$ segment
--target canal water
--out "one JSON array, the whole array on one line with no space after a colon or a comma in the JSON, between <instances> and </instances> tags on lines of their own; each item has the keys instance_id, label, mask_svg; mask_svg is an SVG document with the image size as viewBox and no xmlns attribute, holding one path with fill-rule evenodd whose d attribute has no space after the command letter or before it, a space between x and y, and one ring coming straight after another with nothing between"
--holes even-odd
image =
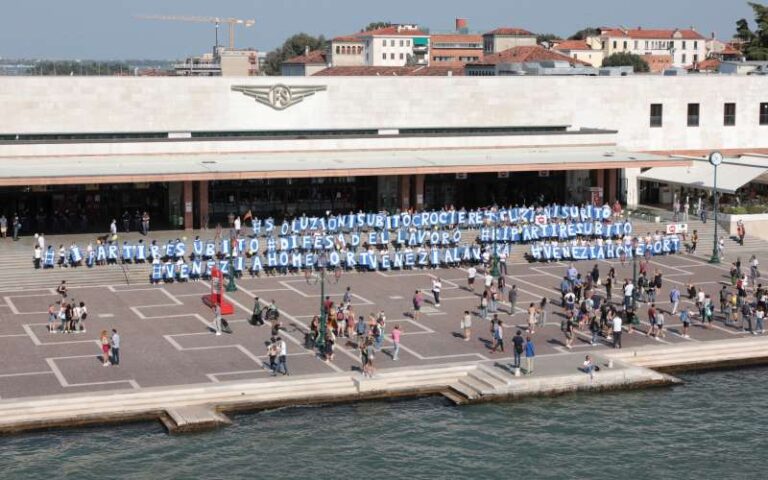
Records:
<instances>
[{"instance_id":1,"label":"canal water","mask_svg":"<svg viewBox=\"0 0 768 480\"><path fill-rule=\"evenodd\" d=\"M768 369L748 369L684 375L685 385L669 388L599 394L577 394L547 399L531 399L512 403L454 407L437 398L324 407L282 409L235 417L235 426L209 433L175 437L167 436L159 425L145 424L50 432L0 438L0 473L2 480L29 479L275 479L490 479L768 479L766 464Z\"/></svg>"}]
</instances>

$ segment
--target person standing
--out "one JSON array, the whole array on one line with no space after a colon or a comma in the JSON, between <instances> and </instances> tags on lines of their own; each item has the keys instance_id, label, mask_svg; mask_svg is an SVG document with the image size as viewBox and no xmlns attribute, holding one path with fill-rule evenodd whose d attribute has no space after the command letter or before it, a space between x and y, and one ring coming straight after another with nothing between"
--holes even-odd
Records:
<instances>
[{"instance_id":1,"label":"person standing","mask_svg":"<svg viewBox=\"0 0 768 480\"><path fill-rule=\"evenodd\" d=\"M234 224L233 224L236 236L239 237L241 232L241 221L240 216L237 216L234 220Z\"/></svg>"},{"instance_id":2,"label":"person standing","mask_svg":"<svg viewBox=\"0 0 768 480\"><path fill-rule=\"evenodd\" d=\"M0 236L3 239L7 238L8 221L5 215L3 214L1 215L0 216Z\"/></svg>"},{"instance_id":3,"label":"person standing","mask_svg":"<svg viewBox=\"0 0 768 480\"><path fill-rule=\"evenodd\" d=\"M393 350L392 361L399 361L399 357L401 334L402 332L399 325L395 325L391 333L391 338L394 346Z\"/></svg>"},{"instance_id":4,"label":"person standing","mask_svg":"<svg viewBox=\"0 0 768 480\"><path fill-rule=\"evenodd\" d=\"M538 308L536 306L534 302L531 302L528 308L528 334L535 334L535 328L537 321Z\"/></svg>"},{"instance_id":5,"label":"person standing","mask_svg":"<svg viewBox=\"0 0 768 480\"><path fill-rule=\"evenodd\" d=\"M420 317L420 312L423 302L423 296L420 290L416 290L413 297L412 302L414 311L413 312L413 319L418 321Z\"/></svg>"},{"instance_id":6,"label":"person standing","mask_svg":"<svg viewBox=\"0 0 768 480\"><path fill-rule=\"evenodd\" d=\"M547 319L548 313L548 306L549 302L547 297L543 297L539 303L538 308L538 325L542 328L546 326Z\"/></svg>"},{"instance_id":7,"label":"person standing","mask_svg":"<svg viewBox=\"0 0 768 480\"><path fill-rule=\"evenodd\" d=\"M632 301L634 293L634 286L631 280L626 280L623 290L624 296L624 306L625 310L631 308L633 303Z\"/></svg>"},{"instance_id":8,"label":"person standing","mask_svg":"<svg viewBox=\"0 0 768 480\"><path fill-rule=\"evenodd\" d=\"M741 219L737 221L737 234L739 241L740 246L744 246L744 241L745 235L746 233L744 224L742 220Z\"/></svg>"},{"instance_id":9,"label":"person standing","mask_svg":"<svg viewBox=\"0 0 768 480\"><path fill-rule=\"evenodd\" d=\"M61 301L63 302L67 297L67 291L66 280L62 280L56 291L61 297Z\"/></svg>"},{"instance_id":10,"label":"person standing","mask_svg":"<svg viewBox=\"0 0 768 480\"><path fill-rule=\"evenodd\" d=\"M687 339L690 338L688 333L691 322L690 313L687 308L684 307L680 312L679 317L682 324L682 337Z\"/></svg>"},{"instance_id":11,"label":"person standing","mask_svg":"<svg viewBox=\"0 0 768 480\"><path fill-rule=\"evenodd\" d=\"M754 317L755 315L755 329L753 333L758 334L765 334L764 323L765 311L763 305L759 305L755 310Z\"/></svg>"},{"instance_id":12,"label":"person standing","mask_svg":"<svg viewBox=\"0 0 768 480\"><path fill-rule=\"evenodd\" d=\"M110 349L110 339L107 330L102 330L100 337L100 341L102 353L103 366L106 367L110 365L109 355Z\"/></svg>"},{"instance_id":13,"label":"person standing","mask_svg":"<svg viewBox=\"0 0 768 480\"><path fill-rule=\"evenodd\" d=\"M374 376L375 372L374 360L375 358L375 350L372 337L365 342L365 356L367 375L371 378Z\"/></svg>"},{"instance_id":14,"label":"person standing","mask_svg":"<svg viewBox=\"0 0 768 480\"><path fill-rule=\"evenodd\" d=\"M142 235L147 236L149 231L150 225L150 217L147 211L144 211L141 221L142 225Z\"/></svg>"},{"instance_id":15,"label":"person standing","mask_svg":"<svg viewBox=\"0 0 768 480\"><path fill-rule=\"evenodd\" d=\"M515 335L512 340L513 342L514 368L521 368L521 357L524 352L525 348L525 341L522 335L522 330L517 330Z\"/></svg>"},{"instance_id":16,"label":"person standing","mask_svg":"<svg viewBox=\"0 0 768 480\"><path fill-rule=\"evenodd\" d=\"M111 342L111 363L115 366L119 366L120 362L120 336L116 329L112 329Z\"/></svg>"},{"instance_id":17,"label":"person standing","mask_svg":"<svg viewBox=\"0 0 768 480\"><path fill-rule=\"evenodd\" d=\"M742 318L741 321L742 331L749 332L755 336L757 333L753 330L752 325L752 314L753 314L751 306L748 301L744 301L741 306L741 314Z\"/></svg>"},{"instance_id":18,"label":"person standing","mask_svg":"<svg viewBox=\"0 0 768 480\"><path fill-rule=\"evenodd\" d=\"M469 341L471 334L471 329L472 321L470 312L465 310L460 326L463 332L463 336L465 341Z\"/></svg>"},{"instance_id":19,"label":"person standing","mask_svg":"<svg viewBox=\"0 0 768 480\"><path fill-rule=\"evenodd\" d=\"M432 291L434 298L434 307L440 307L440 294L442 285L439 277L433 279L432 284Z\"/></svg>"},{"instance_id":20,"label":"person standing","mask_svg":"<svg viewBox=\"0 0 768 480\"><path fill-rule=\"evenodd\" d=\"M251 317L250 323L256 326L260 326L264 324L263 315L263 309L259 297L254 297L254 305Z\"/></svg>"},{"instance_id":21,"label":"person standing","mask_svg":"<svg viewBox=\"0 0 768 480\"><path fill-rule=\"evenodd\" d=\"M622 347L621 341L622 329L622 320L620 315L614 313L612 321L613 345L613 349L621 349Z\"/></svg>"},{"instance_id":22,"label":"person standing","mask_svg":"<svg viewBox=\"0 0 768 480\"><path fill-rule=\"evenodd\" d=\"M39 245L35 245L34 248L33 258L34 266L35 269L39 269L41 268L42 256L42 252Z\"/></svg>"},{"instance_id":23,"label":"person standing","mask_svg":"<svg viewBox=\"0 0 768 480\"><path fill-rule=\"evenodd\" d=\"M351 305L352 296L351 291L351 287L347 286L342 299L342 304L347 307Z\"/></svg>"},{"instance_id":24,"label":"person standing","mask_svg":"<svg viewBox=\"0 0 768 480\"><path fill-rule=\"evenodd\" d=\"M532 374L534 370L534 365L535 349L534 344L530 336L527 335L525 345L525 352L526 366L525 370L528 375Z\"/></svg>"},{"instance_id":25,"label":"person standing","mask_svg":"<svg viewBox=\"0 0 768 480\"><path fill-rule=\"evenodd\" d=\"M116 238L117 234L117 224L115 219L113 219L110 225L109 230L110 234L110 238L113 242Z\"/></svg>"},{"instance_id":26,"label":"person standing","mask_svg":"<svg viewBox=\"0 0 768 480\"><path fill-rule=\"evenodd\" d=\"M279 336L276 338L277 342L278 357L277 360L276 372L279 371L284 375L289 375L287 364L287 345L285 341Z\"/></svg>"},{"instance_id":27,"label":"person standing","mask_svg":"<svg viewBox=\"0 0 768 480\"><path fill-rule=\"evenodd\" d=\"M676 315L680 300L681 295L679 290L677 286L673 286L673 287L670 293L670 301L672 305L671 315Z\"/></svg>"},{"instance_id":28,"label":"person standing","mask_svg":"<svg viewBox=\"0 0 768 480\"><path fill-rule=\"evenodd\" d=\"M707 220L707 213L706 206L702 205L700 213L700 219L702 223L706 224Z\"/></svg>"},{"instance_id":29,"label":"person standing","mask_svg":"<svg viewBox=\"0 0 768 480\"><path fill-rule=\"evenodd\" d=\"M279 351L276 339L273 335L270 340L270 342L267 349L267 353L269 361L269 367L273 376L276 375L276 371L277 363L276 361Z\"/></svg>"},{"instance_id":30,"label":"person standing","mask_svg":"<svg viewBox=\"0 0 768 480\"><path fill-rule=\"evenodd\" d=\"M563 331L565 338L565 347L571 350L575 332L575 324L573 310L569 310L565 313L566 317L561 323L561 330Z\"/></svg>"},{"instance_id":31,"label":"person standing","mask_svg":"<svg viewBox=\"0 0 768 480\"><path fill-rule=\"evenodd\" d=\"M474 292L474 285L477 273L477 270L474 265L470 265L470 266L467 270L467 280L468 290Z\"/></svg>"},{"instance_id":32,"label":"person standing","mask_svg":"<svg viewBox=\"0 0 768 480\"><path fill-rule=\"evenodd\" d=\"M213 307L214 320L213 324L213 328L215 332L215 335L220 336L222 333L221 310L221 307L219 303L215 303Z\"/></svg>"},{"instance_id":33,"label":"person standing","mask_svg":"<svg viewBox=\"0 0 768 480\"><path fill-rule=\"evenodd\" d=\"M14 214L12 221L13 237L13 241L18 241L19 239L19 234L21 229L21 225L20 220L18 216L18 214Z\"/></svg>"},{"instance_id":34,"label":"person standing","mask_svg":"<svg viewBox=\"0 0 768 480\"><path fill-rule=\"evenodd\" d=\"M518 291L516 285L517 284L513 284L508 293L508 299L510 306L509 315L512 316L516 313L516 305L518 297Z\"/></svg>"}]
</instances>

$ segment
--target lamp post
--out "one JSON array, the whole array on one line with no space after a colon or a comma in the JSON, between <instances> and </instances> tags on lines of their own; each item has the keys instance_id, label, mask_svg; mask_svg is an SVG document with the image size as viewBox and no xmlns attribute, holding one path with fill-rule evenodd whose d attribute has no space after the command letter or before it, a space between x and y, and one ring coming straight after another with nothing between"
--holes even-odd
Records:
<instances>
[{"instance_id":1,"label":"lamp post","mask_svg":"<svg viewBox=\"0 0 768 480\"><path fill-rule=\"evenodd\" d=\"M326 252L322 252L318 257L317 264L320 275L320 282L321 286L320 297L320 320L318 336L315 342L315 346L320 349L324 349L325 343L327 324L327 313L325 310L324 300L325 296L325 272L328 260Z\"/></svg>"},{"instance_id":2,"label":"lamp post","mask_svg":"<svg viewBox=\"0 0 768 480\"><path fill-rule=\"evenodd\" d=\"M638 240L636 236L632 240L632 253L633 270L632 309L634 313L637 307L636 302L637 297L638 293L637 288L638 279L637 274L637 252Z\"/></svg>"},{"instance_id":3,"label":"lamp post","mask_svg":"<svg viewBox=\"0 0 768 480\"><path fill-rule=\"evenodd\" d=\"M713 264L719 264L720 262L718 243L718 202L717 179L717 167L723 162L723 157L722 152L716 151L709 154L709 162L714 168L714 174L713 193L714 197L713 202L714 216L714 227L713 250L712 256L709 262Z\"/></svg>"}]
</instances>

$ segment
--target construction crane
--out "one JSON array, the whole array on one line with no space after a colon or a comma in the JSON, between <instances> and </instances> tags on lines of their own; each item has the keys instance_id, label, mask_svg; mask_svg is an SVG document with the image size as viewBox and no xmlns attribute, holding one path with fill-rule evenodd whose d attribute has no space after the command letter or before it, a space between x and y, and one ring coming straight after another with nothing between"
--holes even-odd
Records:
<instances>
[{"instance_id":1,"label":"construction crane","mask_svg":"<svg viewBox=\"0 0 768 480\"><path fill-rule=\"evenodd\" d=\"M234 48L235 25L242 25L249 28L255 24L255 20L251 19L224 18L216 17L179 16L154 15L139 15L134 18L149 20L176 21L199 23L210 23L215 25L215 32L216 34L215 45L218 49L219 44L218 37L220 24L227 24L229 28L229 48L232 49Z\"/></svg>"}]
</instances>

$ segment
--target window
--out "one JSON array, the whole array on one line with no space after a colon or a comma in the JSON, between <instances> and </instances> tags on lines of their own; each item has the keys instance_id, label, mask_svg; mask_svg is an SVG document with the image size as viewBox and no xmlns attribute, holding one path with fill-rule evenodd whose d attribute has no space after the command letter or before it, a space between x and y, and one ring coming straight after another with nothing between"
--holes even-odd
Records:
<instances>
[{"instance_id":1,"label":"window","mask_svg":"<svg viewBox=\"0 0 768 480\"><path fill-rule=\"evenodd\" d=\"M693 48L694 50L698 50L698 42L696 41L694 41Z\"/></svg>"},{"instance_id":2,"label":"window","mask_svg":"<svg viewBox=\"0 0 768 480\"><path fill-rule=\"evenodd\" d=\"M623 44L623 49L626 50L627 50L628 46L628 42L626 41L624 41Z\"/></svg>"},{"instance_id":3,"label":"window","mask_svg":"<svg viewBox=\"0 0 768 480\"><path fill-rule=\"evenodd\" d=\"M385 53L382 54L382 59L385 60L387 59L387 54Z\"/></svg>"},{"instance_id":4,"label":"window","mask_svg":"<svg viewBox=\"0 0 768 480\"><path fill-rule=\"evenodd\" d=\"M634 41L634 49L637 50L639 49L639 41Z\"/></svg>"},{"instance_id":5,"label":"window","mask_svg":"<svg viewBox=\"0 0 768 480\"><path fill-rule=\"evenodd\" d=\"M403 47L404 45L404 40L400 40L400 47Z\"/></svg>"},{"instance_id":6,"label":"window","mask_svg":"<svg viewBox=\"0 0 768 480\"><path fill-rule=\"evenodd\" d=\"M648 50L649 48L649 41L646 40L645 43L645 49Z\"/></svg>"},{"instance_id":7,"label":"window","mask_svg":"<svg viewBox=\"0 0 768 480\"><path fill-rule=\"evenodd\" d=\"M393 47L395 47L395 40L393 40L395 39L391 40L390 45Z\"/></svg>"},{"instance_id":8,"label":"window","mask_svg":"<svg viewBox=\"0 0 768 480\"><path fill-rule=\"evenodd\" d=\"M688 104L687 113L687 125L690 127L699 127L699 121L700 105L697 103Z\"/></svg>"},{"instance_id":9,"label":"window","mask_svg":"<svg viewBox=\"0 0 768 480\"><path fill-rule=\"evenodd\" d=\"M402 60L404 59L404 54L402 53L399 54L399 59Z\"/></svg>"},{"instance_id":10,"label":"window","mask_svg":"<svg viewBox=\"0 0 768 480\"><path fill-rule=\"evenodd\" d=\"M385 39L383 40L382 41L382 46L385 47L387 46L387 40Z\"/></svg>"},{"instance_id":11,"label":"window","mask_svg":"<svg viewBox=\"0 0 768 480\"><path fill-rule=\"evenodd\" d=\"M390 56L391 60L394 60L395 58L395 53L391 53Z\"/></svg>"},{"instance_id":12,"label":"window","mask_svg":"<svg viewBox=\"0 0 768 480\"><path fill-rule=\"evenodd\" d=\"M409 47L410 47L411 43L411 40L409 39L407 40L406 41L406 46Z\"/></svg>"},{"instance_id":13,"label":"window","mask_svg":"<svg viewBox=\"0 0 768 480\"><path fill-rule=\"evenodd\" d=\"M693 63L696 64L698 63L698 54L694 54L693 57Z\"/></svg>"},{"instance_id":14,"label":"window","mask_svg":"<svg viewBox=\"0 0 768 480\"><path fill-rule=\"evenodd\" d=\"M724 103L724 126L735 126L736 122L736 103Z\"/></svg>"},{"instance_id":15,"label":"window","mask_svg":"<svg viewBox=\"0 0 768 480\"><path fill-rule=\"evenodd\" d=\"M650 127L662 127L663 121L663 108L662 104L651 104L650 109Z\"/></svg>"},{"instance_id":16,"label":"window","mask_svg":"<svg viewBox=\"0 0 768 480\"><path fill-rule=\"evenodd\" d=\"M761 103L760 106L759 124L762 125L768 125L768 103Z\"/></svg>"},{"instance_id":17,"label":"window","mask_svg":"<svg viewBox=\"0 0 768 480\"><path fill-rule=\"evenodd\" d=\"M618 42L614 40L613 43L613 49L617 49L617 44Z\"/></svg>"},{"instance_id":18,"label":"window","mask_svg":"<svg viewBox=\"0 0 768 480\"><path fill-rule=\"evenodd\" d=\"M335 48L336 54L340 54L340 46L336 46L336 50Z\"/></svg>"},{"instance_id":19,"label":"window","mask_svg":"<svg viewBox=\"0 0 768 480\"><path fill-rule=\"evenodd\" d=\"M687 56L684 52L682 55L681 61L684 65L686 62Z\"/></svg>"},{"instance_id":20,"label":"window","mask_svg":"<svg viewBox=\"0 0 768 480\"><path fill-rule=\"evenodd\" d=\"M687 49L687 43L686 41L682 41L682 48L683 50Z\"/></svg>"}]
</instances>

